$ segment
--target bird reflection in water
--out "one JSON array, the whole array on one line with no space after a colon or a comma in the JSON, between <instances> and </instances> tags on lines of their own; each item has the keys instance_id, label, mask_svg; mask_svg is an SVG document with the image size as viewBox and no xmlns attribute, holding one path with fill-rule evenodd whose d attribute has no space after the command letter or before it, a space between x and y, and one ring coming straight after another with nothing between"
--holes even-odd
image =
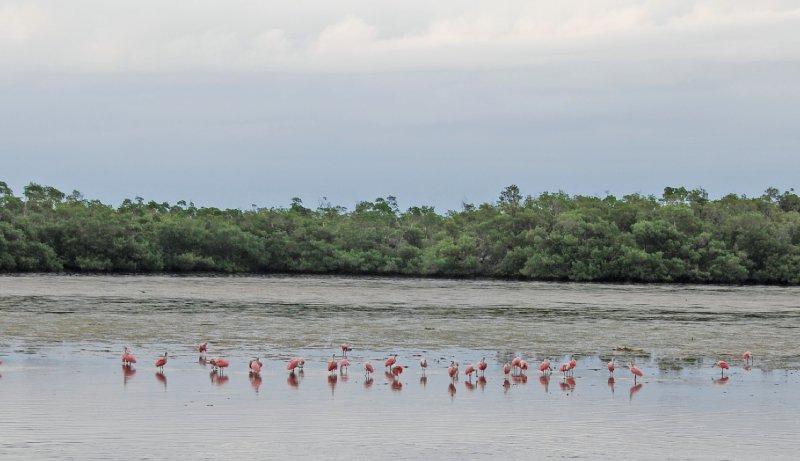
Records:
<instances>
[{"instance_id":1,"label":"bird reflection in water","mask_svg":"<svg viewBox=\"0 0 800 461\"><path fill-rule=\"evenodd\" d=\"M291 387L295 389L299 387L300 380L298 376L302 374L302 372L298 373L291 372L293 373L290 373L287 379L287 384Z\"/></svg>"},{"instance_id":2,"label":"bird reflection in water","mask_svg":"<svg viewBox=\"0 0 800 461\"><path fill-rule=\"evenodd\" d=\"M571 394L574 390L576 386L576 382L574 378L570 377L568 378L567 378L559 384L562 391Z\"/></svg>"},{"instance_id":3,"label":"bird reflection in water","mask_svg":"<svg viewBox=\"0 0 800 461\"><path fill-rule=\"evenodd\" d=\"M485 389L487 382L486 378L483 376L481 376L477 381L477 385L480 389L482 392Z\"/></svg>"},{"instance_id":4,"label":"bird reflection in water","mask_svg":"<svg viewBox=\"0 0 800 461\"><path fill-rule=\"evenodd\" d=\"M549 391L550 375L545 374L539 377L539 381L542 386L544 389L545 393L549 393Z\"/></svg>"},{"instance_id":5,"label":"bird reflection in water","mask_svg":"<svg viewBox=\"0 0 800 461\"><path fill-rule=\"evenodd\" d=\"M165 391L167 387L167 379L166 375L162 372L161 373L160 371L155 373L155 376L158 382L163 384Z\"/></svg>"},{"instance_id":6,"label":"bird reflection in water","mask_svg":"<svg viewBox=\"0 0 800 461\"><path fill-rule=\"evenodd\" d=\"M209 374L212 384L219 386L222 386L226 384L229 380L229 376L220 374L215 370L211 370L213 371Z\"/></svg>"},{"instance_id":7,"label":"bird reflection in water","mask_svg":"<svg viewBox=\"0 0 800 461\"><path fill-rule=\"evenodd\" d=\"M403 387L402 381L396 380L394 381L393 381L391 385L391 389L394 391L401 391Z\"/></svg>"},{"instance_id":8,"label":"bird reflection in water","mask_svg":"<svg viewBox=\"0 0 800 461\"><path fill-rule=\"evenodd\" d=\"M365 389L368 389L373 385L374 381L372 377L367 377L364 382L363 385Z\"/></svg>"},{"instance_id":9,"label":"bird reflection in water","mask_svg":"<svg viewBox=\"0 0 800 461\"><path fill-rule=\"evenodd\" d=\"M259 389L262 383L262 378L260 374L258 373L253 373L251 372L249 376L250 380L251 386L257 394L259 391Z\"/></svg>"},{"instance_id":10,"label":"bird reflection in water","mask_svg":"<svg viewBox=\"0 0 800 461\"><path fill-rule=\"evenodd\" d=\"M395 377L391 372L387 371L384 373L385 379L386 377L387 382L392 383L395 381Z\"/></svg>"},{"instance_id":11,"label":"bird reflection in water","mask_svg":"<svg viewBox=\"0 0 800 461\"><path fill-rule=\"evenodd\" d=\"M712 378L713 383L717 385L725 385L728 381L730 377L728 376L723 376L725 377L716 378Z\"/></svg>"},{"instance_id":12,"label":"bird reflection in water","mask_svg":"<svg viewBox=\"0 0 800 461\"><path fill-rule=\"evenodd\" d=\"M330 387L331 391L331 396L334 396L335 387L336 387L338 380L338 375L334 374L330 375L328 375L327 380L328 386Z\"/></svg>"},{"instance_id":13,"label":"bird reflection in water","mask_svg":"<svg viewBox=\"0 0 800 461\"><path fill-rule=\"evenodd\" d=\"M132 377L136 374L136 370L132 367L134 366L127 364L123 365L122 366L123 378L123 382L124 386L126 386L129 379L134 378Z\"/></svg>"},{"instance_id":14,"label":"bird reflection in water","mask_svg":"<svg viewBox=\"0 0 800 461\"><path fill-rule=\"evenodd\" d=\"M423 374L420 378L419 382L422 387L425 388L427 384L427 376Z\"/></svg>"},{"instance_id":15,"label":"bird reflection in water","mask_svg":"<svg viewBox=\"0 0 800 461\"><path fill-rule=\"evenodd\" d=\"M448 392L451 398L451 402L453 401L456 393L457 392L455 384L451 382L448 387Z\"/></svg>"},{"instance_id":16,"label":"bird reflection in water","mask_svg":"<svg viewBox=\"0 0 800 461\"><path fill-rule=\"evenodd\" d=\"M201 367L205 367L207 364L207 360L205 355L200 355L198 359L198 363Z\"/></svg>"},{"instance_id":17,"label":"bird reflection in water","mask_svg":"<svg viewBox=\"0 0 800 461\"><path fill-rule=\"evenodd\" d=\"M516 375L512 375L512 379L515 385L516 384L526 384L528 380L528 376L525 374L518 374Z\"/></svg>"},{"instance_id":18,"label":"bird reflection in water","mask_svg":"<svg viewBox=\"0 0 800 461\"><path fill-rule=\"evenodd\" d=\"M506 378L503 383L504 393L504 394L508 392L508 391L511 386L510 380Z\"/></svg>"},{"instance_id":19,"label":"bird reflection in water","mask_svg":"<svg viewBox=\"0 0 800 461\"><path fill-rule=\"evenodd\" d=\"M631 387L629 391L629 401L632 401L633 396L637 393L642 389L643 385L642 382Z\"/></svg>"},{"instance_id":20,"label":"bird reflection in water","mask_svg":"<svg viewBox=\"0 0 800 461\"><path fill-rule=\"evenodd\" d=\"M469 381L464 382L465 387L469 392L474 391L475 387L476 387L475 384L468 380Z\"/></svg>"},{"instance_id":21,"label":"bird reflection in water","mask_svg":"<svg viewBox=\"0 0 800 461\"><path fill-rule=\"evenodd\" d=\"M612 396L613 396L615 388L614 389L615 384L615 380L613 376L611 377L609 377L607 382L612 394Z\"/></svg>"}]
</instances>

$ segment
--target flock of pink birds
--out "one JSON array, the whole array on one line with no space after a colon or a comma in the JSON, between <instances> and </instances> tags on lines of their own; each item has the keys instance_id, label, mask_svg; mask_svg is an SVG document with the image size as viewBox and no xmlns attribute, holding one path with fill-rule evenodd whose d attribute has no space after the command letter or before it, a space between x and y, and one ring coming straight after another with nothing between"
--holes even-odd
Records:
<instances>
[{"instance_id":1,"label":"flock of pink birds","mask_svg":"<svg viewBox=\"0 0 800 461\"><path fill-rule=\"evenodd\" d=\"M342 374L346 373L351 364L346 355L353 349L347 344L341 344L342 355L338 361L335 353L327 364L327 369L331 376L338 372ZM505 375L519 376L525 375L529 367L528 362L519 357L515 357L510 363L504 363L503 370ZM385 360L384 365L388 373L398 380L405 367L397 362L397 354L392 354ZM471 382L472 374L483 376L488 365L483 357L477 364L465 366L464 373ZM563 376L565 380L572 376L577 363L574 355L570 355L570 360L561 364L557 369ZM230 364L227 360L221 357L207 359L212 366L214 371L221 375ZM293 357L288 362L286 368L291 374L298 370L302 370L305 364L305 359L301 357ZM130 367L138 361L129 348L125 347L122 357L122 365ZM538 366L538 371L543 375L550 375L554 369L549 359L545 358ZM258 358L254 358L249 361L248 365L251 375L260 375L262 364ZM634 384L644 376L644 372L630 361L627 366L634 379ZM459 361L451 361L447 371L452 381L457 380L459 375ZM202 342L198 347L201 362L206 363L205 355L208 349L208 342ZM168 360L168 355L165 351L164 356L159 356L154 365L162 371ZM728 362L722 360L714 362L713 366L721 368L721 375L731 367ZM368 376L375 371L373 364L367 361L363 363L364 373ZM750 351L745 351L742 356L746 366L752 365L753 357ZM607 368L612 377L617 367L616 358L607 363ZM423 376L428 366L428 359L422 358L419 363Z\"/></svg>"}]
</instances>

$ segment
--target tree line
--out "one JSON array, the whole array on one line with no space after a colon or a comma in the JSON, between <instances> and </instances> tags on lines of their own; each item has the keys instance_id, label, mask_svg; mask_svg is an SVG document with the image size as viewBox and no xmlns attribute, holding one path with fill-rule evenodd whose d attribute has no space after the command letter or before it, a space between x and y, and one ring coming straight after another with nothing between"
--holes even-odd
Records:
<instances>
[{"instance_id":1,"label":"tree line","mask_svg":"<svg viewBox=\"0 0 800 461\"><path fill-rule=\"evenodd\" d=\"M324 201L314 210L295 197L287 207L245 210L200 207L180 201L173 205L135 198L115 207L84 198L77 190L68 195L52 187L30 183L19 197L4 182L0 182L0 272L163 273L217 272L222 273L303 273L507 278L554 281L800 284L800 198L792 190L783 192L769 187L761 197L730 195L711 201L706 190L666 187L661 197L634 194L618 197L572 196L562 192L523 196L514 184L504 189L495 203L463 204L462 209L439 214L430 206L415 206L401 212L393 196L358 203L353 211Z\"/></svg>"}]
</instances>

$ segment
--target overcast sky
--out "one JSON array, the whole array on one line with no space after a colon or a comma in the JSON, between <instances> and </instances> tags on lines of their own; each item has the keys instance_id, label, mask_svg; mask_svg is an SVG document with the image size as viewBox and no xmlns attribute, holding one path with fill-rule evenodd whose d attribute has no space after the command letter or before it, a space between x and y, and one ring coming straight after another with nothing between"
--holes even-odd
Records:
<instances>
[{"instance_id":1,"label":"overcast sky","mask_svg":"<svg viewBox=\"0 0 800 461\"><path fill-rule=\"evenodd\" d=\"M438 211L494 200L506 185L517 184L525 194L562 190L572 194L660 194L664 186L705 187L714 197L730 193L759 195L770 185L783 190L797 186L800 173L800 4L795 0L697 0L633 1L625 0L503 1L455 0L384 2L373 0L219 0L110 2L106 0L3 0L0 4L0 177L18 193L31 180L115 205L136 196L173 203L179 199L216 207L286 206L295 195L314 208L322 197L351 209L357 201L395 194L401 206L434 205Z\"/></svg>"}]
</instances>

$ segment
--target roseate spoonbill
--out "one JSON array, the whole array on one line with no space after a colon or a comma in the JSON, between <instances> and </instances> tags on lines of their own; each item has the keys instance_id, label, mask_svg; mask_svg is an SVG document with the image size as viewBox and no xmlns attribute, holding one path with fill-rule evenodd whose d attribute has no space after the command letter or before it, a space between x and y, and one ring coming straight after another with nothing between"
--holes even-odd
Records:
<instances>
[{"instance_id":1,"label":"roseate spoonbill","mask_svg":"<svg viewBox=\"0 0 800 461\"><path fill-rule=\"evenodd\" d=\"M399 377L402 373L404 368L400 365L394 365L392 368L392 373L394 377L395 380L399 379Z\"/></svg>"},{"instance_id":2,"label":"roseate spoonbill","mask_svg":"<svg viewBox=\"0 0 800 461\"><path fill-rule=\"evenodd\" d=\"M392 366L396 363L397 354L392 354L386 359L385 363L385 367L390 370Z\"/></svg>"},{"instance_id":3,"label":"roseate spoonbill","mask_svg":"<svg viewBox=\"0 0 800 461\"><path fill-rule=\"evenodd\" d=\"M517 368L519 367L522 360L518 355L517 357L516 357L512 360L511 364L513 372L516 372Z\"/></svg>"},{"instance_id":4,"label":"roseate spoonbill","mask_svg":"<svg viewBox=\"0 0 800 461\"><path fill-rule=\"evenodd\" d=\"M745 351L742 356L745 361L745 365L752 365L753 363L753 358L751 352L748 350L749 351Z\"/></svg>"},{"instance_id":5,"label":"roseate spoonbill","mask_svg":"<svg viewBox=\"0 0 800 461\"><path fill-rule=\"evenodd\" d=\"M520 371L521 374L525 374L525 373L528 369L528 364L526 361L522 360L519 365Z\"/></svg>"},{"instance_id":6,"label":"roseate spoonbill","mask_svg":"<svg viewBox=\"0 0 800 461\"><path fill-rule=\"evenodd\" d=\"M549 359L545 358L546 359L543 359L539 367L539 371L544 375L545 374L549 374L551 371L550 363Z\"/></svg>"},{"instance_id":7,"label":"roseate spoonbill","mask_svg":"<svg viewBox=\"0 0 800 461\"><path fill-rule=\"evenodd\" d=\"M339 372L343 374L346 373L347 369L350 365L350 362L345 358L341 360L338 362Z\"/></svg>"},{"instance_id":8,"label":"roseate spoonbill","mask_svg":"<svg viewBox=\"0 0 800 461\"><path fill-rule=\"evenodd\" d=\"M616 359L612 357L612 360L608 362L607 367L608 371L612 376L616 367L615 360Z\"/></svg>"},{"instance_id":9,"label":"roseate spoonbill","mask_svg":"<svg viewBox=\"0 0 800 461\"><path fill-rule=\"evenodd\" d=\"M302 369L302 365L300 364L304 363L304 359L300 357L297 357L290 359L288 363L286 369L291 372L289 373L294 373L295 369L299 368Z\"/></svg>"},{"instance_id":10,"label":"roseate spoonbill","mask_svg":"<svg viewBox=\"0 0 800 461\"><path fill-rule=\"evenodd\" d=\"M427 359L423 357L420 361L420 366L422 370L422 374L424 375L428 365Z\"/></svg>"},{"instance_id":11,"label":"roseate spoonbill","mask_svg":"<svg viewBox=\"0 0 800 461\"><path fill-rule=\"evenodd\" d=\"M568 373L570 369L569 367L569 363L562 363L559 369L560 372L563 373L563 376L566 381L567 373Z\"/></svg>"},{"instance_id":12,"label":"roseate spoonbill","mask_svg":"<svg viewBox=\"0 0 800 461\"><path fill-rule=\"evenodd\" d=\"M216 370L221 376L223 373L223 369L228 367L229 366L229 362L223 358L219 357L217 358L212 358L209 363L211 363L212 367L212 369Z\"/></svg>"},{"instance_id":13,"label":"roseate spoonbill","mask_svg":"<svg viewBox=\"0 0 800 461\"><path fill-rule=\"evenodd\" d=\"M260 374L260 372L262 368L262 364L259 359L260 358L254 358L249 361L249 368L252 374Z\"/></svg>"},{"instance_id":14,"label":"roseate spoonbill","mask_svg":"<svg viewBox=\"0 0 800 461\"><path fill-rule=\"evenodd\" d=\"M569 373L571 377L577 364L577 362L574 356L575 355L570 355L569 368Z\"/></svg>"},{"instance_id":15,"label":"roseate spoonbill","mask_svg":"<svg viewBox=\"0 0 800 461\"><path fill-rule=\"evenodd\" d=\"M203 342L199 344L198 349L198 350L201 355L206 353L208 344L207 342Z\"/></svg>"},{"instance_id":16,"label":"roseate spoonbill","mask_svg":"<svg viewBox=\"0 0 800 461\"><path fill-rule=\"evenodd\" d=\"M478 369L481 373L482 376L485 375L485 369L486 371L488 365L484 358L482 358L478 364Z\"/></svg>"},{"instance_id":17,"label":"roseate spoonbill","mask_svg":"<svg viewBox=\"0 0 800 461\"><path fill-rule=\"evenodd\" d=\"M374 372L374 368L372 364L370 362L364 362L365 376L369 377L368 376L372 373Z\"/></svg>"},{"instance_id":18,"label":"roseate spoonbill","mask_svg":"<svg viewBox=\"0 0 800 461\"><path fill-rule=\"evenodd\" d=\"M123 364L130 365L134 364L137 361L135 357L132 353L130 349L126 346L124 349L124 351L122 356L122 360Z\"/></svg>"},{"instance_id":19,"label":"roseate spoonbill","mask_svg":"<svg viewBox=\"0 0 800 461\"><path fill-rule=\"evenodd\" d=\"M729 369L729 364L725 361L716 361L712 366L712 367L716 367L718 366L721 370L721 376L724 376L724 371L728 369Z\"/></svg>"},{"instance_id":20,"label":"roseate spoonbill","mask_svg":"<svg viewBox=\"0 0 800 461\"><path fill-rule=\"evenodd\" d=\"M631 372L634 376L634 383L636 384L638 376L639 377L643 377L643 373L642 370L635 366L631 363L633 362L629 363L629 368Z\"/></svg>"},{"instance_id":21,"label":"roseate spoonbill","mask_svg":"<svg viewBox=\"0 0 800 461\"><path fill-rule=\"evenodd\" d=\"M504 374L506 376L510 374L511 370L511 366L509 363L505 363L503 368Z\"/></svg>"},{"instance_id":22,"label":"roseate spoonbill","mask_svg":"<svg viewBox=\"0 0 800 461\"><path fill-rule=\"evenodd\" d=\"M476 370L474 366L472 365L468 365L465 370L464 373L468 376L470 383L471 381L472 374L476 372Z\"/></svg>"},{"instance_id":23,"label":"roseate spoonbill","mask_svg":"<svg viewBox=\"0 0 800 461\"><path fill-rule=\"evenodd\" d=\"M453 382L457 379L458 370L458 366L455 363L455 361L451 361L450 367L448 369L448 374Z\"/></svg>"},{"instance_id":24,"label":"roseate spoonbill","mask_svg":"<svg viewBox=\"0 0 800 461\"><path fill-rule=\"evenodd\" d=\"M335 374L338 365L335 359L335 353L332 358L328 361L327 368L330 374Z\"/></svg>"},{"instance_id":25,"label":"roseate spoonbill","mask_svg":"<svg viewBox=\"0 0 800 461\"><path fill-rule=\"evenodd\" d=\"M161 370L163 373L163 369L166 364L168 359L166 351L163 356L158 358L155 363L155 366Z\"/></svg>"},{"instance_id":26,"label":"roseate spoonbill","mask_svg":"<svg viewBox=\"0 0 800 461\"><path fill-rule=\"evenodd\" d=\"M347 352L352 351L352 348L347 343L343 343L341 346L343 357L346 358L347 356Z\"/></svg>"}]
</instances>

